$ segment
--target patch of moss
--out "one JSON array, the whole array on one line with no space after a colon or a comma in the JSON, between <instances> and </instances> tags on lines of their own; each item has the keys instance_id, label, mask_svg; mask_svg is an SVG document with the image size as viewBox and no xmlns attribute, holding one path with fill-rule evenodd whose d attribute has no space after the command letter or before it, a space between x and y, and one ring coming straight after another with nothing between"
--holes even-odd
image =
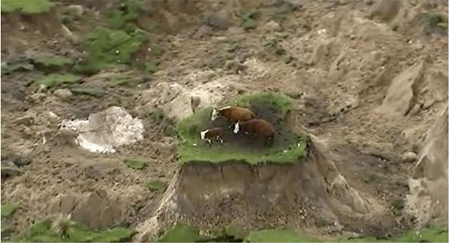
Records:
<instances>
[{"instance_id":1,"label":"patch of moss","mask_svg":"<svg viewBox=\"0 0 450 247\"><path fill-rule=\"evenodd\" d=\"M154 180L152 180L147 183L147 187L148 187L150 191L155 192L160 192L166 187L166 183L158 179Z\"/></svg>"},{"instance_id":2,"label":"patch of moss","mask_svg":"<svg viewBox=\"0 0 450 247\"><path fill-rule=\"evenodd\" d=\"M83 45L89 56L88 58L80 62L75 68L79 72L91 74L94 73L111 65L120 64L132 64L133 55L138 51L140 47L147 39L145 34L141 31L137 30L130 33L120 30L114 30L101 28L87 34L84 38Z\"/></svg>"},{"instance_id":3,"label":"patch of moss","mask_svg":"<svg viewBox=\"0 0 450 247\"><path fill-rule=\"evenodd\" d=\"M142 170L145 166L146 165L145 162L139 160L133 159L125 159L124 162L127 167L137 170Z\"/></svg>"},{"instance_id":4,"label":"patch of moss","mask_svg":"<svg viewBox=\"0 0 450 247\"><path fill-rule=\"evenodd\" d=\"M34 64L38 67L50 69L59 69L69 65L73 64L74 60L73 59L61 56L53 55L41 55L35 57L31 59Z\"/></svg>"},{"instance_id":5,"label":"patch of moss","mask_svg":"<svg viewBox=\"0 0 450 247\"><path fill-rule=\"evenodd\" d=\"M16 210L18 207L16 205L10 204L1 204L1 216L2 218L6 218L13 214Z\"/></svg>"},{"instance_id":6,"label":"patch of moss","mask_svg":"<svg viewBox=\"0 0 450 247\"><path fill-rule=\"evenodd\" d=\"M106 93L106 91L100 88L84 87L75 87L77 88L72 88L70 89L72 93L77 94L88 95L94 97L99 98L103 97Z\"/></svg>"},{"instance_id":7,"label":"patch of moss","mask_svg":"<svg viewBox=\"0 0 450 247\"><path fill-rule=\"evenodd\" d=\"M2 13L6 13L17 12L23 14L36 14L48 12L54 5L55 4L47 0L32 0L34 1L26 0L2 0L1 3L1 11Z\"/></svg>"},{"instance_id":8,"label":"patch of moss","mask_svg":"<svg viewBox=\"0 0 450 247\"><path fill-rule=\"evenodd\" d=\"M36 84L37 84L46 88L52 88L57 87L63 84L73 84L79 82L82 78L83 77L72 74L69 74L65 73L67 74L51 74L43 76L37 80L36 79Z\"/></svg>"},{"instance_id":9,"label":"patch of moss","mask_svg":"<svg viewBox=\"0 0 450 247\"><path fill-rule=\"evenodd\" d=\"M296 135L292 143L288 146L280 147L274 146L259 150L253 150L244 149L238 146L233 146L213 145L208 147L204 141L200 139L199 135L200 131L204 130L206 124L210 119L212 108L207 108L199 111L180 122L177 126L177 132L180 139L178 150L181 165L191 161L204 161L213 163L217 163L231 160L244 161L252 165L263 164L270 162L289 164L305 156L305 154L308 137L306 134ZM235 105L231 102L235 102L239 106L248 107L252 104L258 103L271 106L277 112L284 116L291 110L293 106L291 100L287 97L281 94L270 92L264 92L264 93L242 96L230 101L228 105Z\"/></svg>"},{"instance_id":10,"label":"patch of moss","mask_svg":"<svg viewBox=\"0 0 450 247\"><path fill-rule=\"evenodd\" d=\"M268 230L252 231L244 240L244 242L253 243L307 243L322 242L318 240L318 239L311 237L299 232L295 232L291 230L283 229L270 229Z\"/></svg>"},{"instance_id":11,"label":"patch of moss","mask_svg":"<svg viewBox=\"0 0 450 247\"><path fill-rule=\"evenodd\" d=\"M178 224L163 235L157 242L164 243L193 243L199 241L201 238L199 231L192 227L187 225L182 224Z\"/></svg>"},{"instance_id":12,"label":"patch of moss","mask_svg":"<svg viewBox=\"0 0 450 247\"><path fill-rule=\"evenodd\" d=\"M121 228L119 227L99 232L89 230L85 227L79 224L72 225L67 232L69 234L65 237L60 237L52 228L52 220L46 219L36 223L30 227L27 231L12 238L9 242L25 242L32 243L36 242L43 243L54 243L65 242L69 243L90 242L105 243L129 241L133 235L135 231L125 228Z\"/></svg>"}]
</instances>

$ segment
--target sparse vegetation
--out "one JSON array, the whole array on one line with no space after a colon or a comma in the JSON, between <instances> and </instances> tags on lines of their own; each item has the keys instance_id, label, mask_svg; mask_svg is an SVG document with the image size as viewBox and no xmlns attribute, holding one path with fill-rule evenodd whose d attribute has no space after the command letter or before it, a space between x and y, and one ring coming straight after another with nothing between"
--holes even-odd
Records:
<instances>
[{"instance_id":1,"label":"sparse vegetation","mask_svg":"<svg viewBox=\"0 0 450 247\"><path fill-rule=\"evenodd\" d=\"M1 70L1 75L6 75L11 74L15 72L22 71L29 71L34 69L34 66L27 61L25 61L18 63L8 64L2 65Z\"/></svg>"},{"instance_id":2,"label":"sparse vegetation","mask_svg":"<svg viewBox=\"0 0 450 247\"><path fill-rule=\"evenodd\" d=\"M294 5L290 3L285 1L281 1L279 5L275 6L273 10L270 15L271 19L275 20L276 21L282 21L286 18L288 14L295 10L295 6Z\"/></svg>"},{"instance_id":3,"label":"sparse vegetation","mask_svg":"<svg viewBox=\"0 0 450 247\"><path fill-rule=\"evenodd\" d=\"M284 229L270 229L268 230L254 231L250 232L248 236L244 240L244 242L257 243L301 243L322 242L317 239L306 235L302 233Z\"/></svg>"},{"instance_id":4,"label":"sparse vegetation","mask_svg":"<svg viewBox=\"0 0 450 247\"><path fill-rule=\"evenodd\" d=\"M241 160L254 165L270 162L281 163L285 164L294 162L300 158L305 154L306 145L308 136L304 135L295 136L293 143L289 146L283 147L269 147L263 150L248 150L240 147L229 145L219 145L208 147L199 137L199 133L205 128L205 124L209 121L212 109L207 108L200 111L180 122L177 127L178 135L180 139L179 148L180 163L184 164L190 161L205 161L214 163L223 162L229 160ZM279 112L283 116L289 112L292 107L292 103L290 99L284 95L271 92L266 92L257 94L242 96L230 101L228 105L235 105L230 102L234 102L239 106L247 107L251 104L262 104L272 106L275 112Z\"/></svg>"},{"instance_id":5,"label":"sparse vegetation","mask_svg":"<svg viewBox=\"0 0 450 247\"><path fill-rule=\"evenodd\" d=\"M164 114L162 110L163 109L157 108L151 112L148 116L151 122L160 127L165 135L170 136L175 136L177 133L174 123L168 118L164 115Z\"/></svg>"},{"instance_id":6,"label":"sparse vegetation","mask_svg":"<svg viewBox=\"0 0 450 247\"><path fill-rule=\"evenodd\" d=\"M166 187L166 183L158 179L153 179L155 180L151 180L147 183L147 187L148 187L150 191L155 192L160 192Z\"/></svg>"},{"instance_id":7,"label":"sparse vegetation","mask_svg":"<svg viewBox=\"0 0 450 247\"><path fill-rule=\"evenodd\" d=\"M43 76L36 81L36 84L42 87L48 88L52 88L57 87L63 84L73 84L78 82L81 81L82 77L73 74L69 74L65 73L67 74L51 74Z\"/></svg>"},{"instance_id":8,"label":"sparse vegetation","mask_svg":"<svg viewBox=\"0 0 450 247\"><path fill-rule=\"evenodd\" d=\"M116 86L130 86L135 85L141 82L141 79L132 75L126 74L119 74L108 77L108 81L109 81L111 86L115 87Z\"/></svg>"},{"instance_id":9,"label":"sparse vegetation","mask_svg":"<svg viewBox=\"0 0 450 247\"><path fill-rule=\"evenodd\" d=\"M121 9L114 10L110 12L106 15L110 28L118 30L122 29L126 29L130 27L130 24L134 22L139 16L139 15L143 13L143 9L140 1L136 0L129 1L123 1Z\"/></svg>"},{"instance_id":10,"label":"sparse vegetation","mask_svg":"<svg viewBox=\"0 0 450 247\"><path fill-rule=\"evenodd\" d=\"M141 170L145 167L146 163L142 161L135 159L125 159L124 162L127 167L137 170Z\"/></svg>"},{"instance_id":11,"label":"sparse vegetation","mask_svg":"<svg viewBox=\"0 0 450 247\"><path fill-rule=\"evenodd\" d=\"M1 3L1 11L2 13L6 13L17 12L23 14L36 14L48 12L54 5L55 4L47 0L35 0L31 1L27 0L2 0Z\"/></svg>"},{"instance_id":12,"label":"sparse vegetation","mask_svg":"<svg viewBox=\"0 0 450 247\"><path fill-rule=\"evenodd\" d=\"M36 56L31 59L37 68L50 69L55 70L60 69L64 67L70 66L74 62L73 59L61 56L55 55L39 55L37 56Z\"/></svg>"},{"instance_id":13,"label":"sparse vegetation","mask_svg":"<svg viewBox=\"0 0 450 247\"><path fill-rule=\"evenodd\" d=\"M52 243L66 242L70 243L89 242L103 243L122 242L129 241L134 233L134 231L126 228L121 228L119 227L98 232L88 230L86 227L76 223L69 224L66 230L65 229L66 235L62 235L55 231L55 228L52 228L53 222L49 219L45 219L34 224L25 232L14 237L8 242L26 242L31 243L35 242Z\"/></svg>"},{"instance_id":14,"label":"sparse vegetation","mask_svg":"<svg viewBox=\"0 0 450 247\"><path fill-rule=\"evenodd\" d=\"M101 28L89 33L85 36L83 44L90 57L78 63L75 69L80 72L90 74L94 73L111 65L120 64L131 64L134 53L137 52L141 45L146 41L146 37L142 31L137 30L130 33L120 30L116 30Z\"/></svg>"},{"instance_id":15,"label":"sparse vegetation","mask_svg":"<svg viewBox=\"0 0 450 247\"><path fill-rule=\"evenodd\" d=\"M245 29L243 30L248 30L255 29L257 26L257 22L256 20L259 14L259 11L255 8L254 8L244 11L240 17L241 21L241 26Z\"/></svg>"},{"instance_id":16,"label":"sparse vegetation","mask_svg":"<svg viewBox=\"0 0 450 247\"><path fill-rule=\"evenodd\" d=\"M16 205L10 204L3 204L2 202L1 207L1 216L2 218L6 218L10 216L15 212L18 207Z\"/></svg>"}]
</instances>

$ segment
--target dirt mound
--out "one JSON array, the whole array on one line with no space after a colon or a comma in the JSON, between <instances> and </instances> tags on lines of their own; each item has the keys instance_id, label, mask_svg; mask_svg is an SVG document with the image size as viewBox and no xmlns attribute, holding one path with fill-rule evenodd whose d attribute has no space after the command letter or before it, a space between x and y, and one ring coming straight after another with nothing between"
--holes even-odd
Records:
<instances>
[{"instance_id":1,"label":"dirt mound","mask_svg":"<svg viewBox=\"0 0 450 247\"><path fill-rule=\"evenodd\" d=\"M139 225L137 229L140 233L137 238L142 241L149 237L153 237L176 222L183 222L207 230L214 229L218 230L233 226L245 231L249 229L286 226L298 229L311 229L321 226L323 231L333 231L343 226L348 230L376 234L382 234L383 230L373 227L375 218L386 213L373 199L363 197L347 183L346 179L341 175L332 162L325 157L323 147L318 143L310 142L308 156L293 164L267 164L259 166L253 166L240 162L223 162L219 164L212 164L205 162L191 162L183 166L177 173L173 179L153 217ZM390 225L394 222L385 221L382 225Z\"/></svg>"},{"instance_id":2,"label":"dirt mound","mask_svg":"<svg viewBox=\"0 0 450 247\"><path fill-rule=\"evenodd\" d=\"M444 225L448 225L448 107L438 119L427 135L418 161L413 170L413 176L409 179L410 195L407 196L408 206L407 210L416 217L416 223L420 228L426 224L431 223Z\"/></svg>"}]
</instances>

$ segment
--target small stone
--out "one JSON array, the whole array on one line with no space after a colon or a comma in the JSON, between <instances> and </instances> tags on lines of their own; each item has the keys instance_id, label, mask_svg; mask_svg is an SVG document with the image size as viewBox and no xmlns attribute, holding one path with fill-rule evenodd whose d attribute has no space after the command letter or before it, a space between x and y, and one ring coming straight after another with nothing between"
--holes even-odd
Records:
<instances>
[{"instance_id":1,"label":"small stone","mask_svg":"<svg viewBox=\"0 0 450 247\"><path fill-rule=\"evenodd\" d=\"M62 99L66 99L72 96L73 95L71 91L68 89L58 89L54 91L54 95Z\"/></svg>"},{"instance_id":2,"label":"small stone","mask_svg":"<svg viewBox=\"0 0 450 247\"><path fill-rule=\"evenodd\" d=\"M62 33L64 37L65 35L65 39L66 38L71 42L75 44L79 43L80 42L80 38L76 35L71 32L69 28L64 25L62 25Z\"/></svg>"},{"instance_id":3,"label":"small stone","mask_svg":"<svg viewBox=\"0 0 450 247\"><path fill-rule=\"evenodd\" d=\"M420 108L421 108L419 104L415 104L417 105L413 105L415 106L410 110L409 115L412 116L416 115L420 110Z\"/></svg>"},{"instance_id":4,"label":"small stone","mask_svg":"<svg viewBox=\"0 0 450 247\"><path fill-rule=\"evenodd\" d=\"M34 116L30 115L27 115L20 117L15 120L14 121L13 123L17 125L24 125L29 126L33 124L34 122Z\"/></svg>"},{"instance_id":5,"label":"small stone","mask_svg":"<svg viewBox=\"0 0 450 247\"><path fill-rule=\"evenodd\" d=\"M412 152L407 152L403 154L402 158L404 162L413 162L417 160L418 156L416 153Z\"/></svg>"},{"instance_id":6,"label":"small stone","mask_svg":"<svg viewBox=\"0 0 450 247\"><path fill-rule=\"evenodd\" d=\"M423 110L427 110L428 109L435 104L435 99L430 99L426 100L423 104L422 107Z\"/></svg>"},{"instance_id":7,"label":"small stone","mask_svg":"<svg viewBox=\"0 0 450 247\"><path fill-rule=\"evenodd\" d=\"M83 16L84 12L84 9L82 5L69 5L66 9L66 11L72 13L74 17L75 17L79 18Z\"/></svg>"},{"instance_id":8,"label":"small stone","mask_svg":"<svg viewBox=\"0 0 450 247\"><path fill-rule=\"evenodd\" d=\"M281 31L281 27L280 26L276 21L272 20L271 20L265 24L263 28L264 31L267 32L274 32Z\"/></svg>"}]
</instances>

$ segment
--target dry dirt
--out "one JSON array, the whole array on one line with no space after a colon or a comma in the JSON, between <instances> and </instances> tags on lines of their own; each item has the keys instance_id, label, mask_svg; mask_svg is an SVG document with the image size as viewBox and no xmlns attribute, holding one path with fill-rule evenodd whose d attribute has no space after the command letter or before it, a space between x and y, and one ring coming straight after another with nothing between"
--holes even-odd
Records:
<instances>
[{"instance_id":1,"label":"dry dirt","mask_svg":"<svg viewBox=\"0 0 450 247\"><path fill-rule=\"evenodd\" d=\"M171 224L170 217L183 218L167 208L180 208L190 218L203 217L204 222L192 222L200 226L234 223L248 227L289 225L315 235L339 236L357 234L381 235L394 234L406 228L422 226L431 221L448 224L448 204L435 206L436 199L448 201L448 196L438 193L442 184L448 184L448 138L427 133L448 107L448 32L432 27L427 22L427 13L436 12L448 17L448 3L444 1L311 1L289 0L296 8L271 21L269 17L280 1L181 1L159 0L157 6L146 0L147 14L137 21L144 24L150 20L160 22L162 31L157 40L166 51L160 59L159 71L151 76L135 70L132 75L145 78L140 86L108 88L106 95L100 98L76 95L62 98L51 92L39 92L28 85L38 72L20 72L2 77L1 105L2 109L1 148L8 153L30 158L31 162L21 175L1 179L1 201L17 204L19 208L7 222L16 234L36 220L59 212L72 213L74 219L94 228L103 228L120 225L136 228L138 233L134 241L143 241L160 230L158 224ZM199 108L218 105L225 99L243 93L271 90L293 95L304 95L294 99L295 107L290 124L313 135L312 150L307 161L298 166L278 168L274 165L258 168L251 168L238 164L225 164L203 170L197 168L200 164L180 170L177 161L177 138L163 134L162 128L146 117L158 106L175 122ZM144 140L131 145L120 147L115 154L94 154L68 143L57 134L59 122L64 119L83 118L114 105L123 107L133 115L144 119ZM57 1L57 8L50 13L32 17L2 14L2 62L22 58L38 52L48 52L75 57L83 55L81 47L63 32L56 16L68 1ZM81 35L104 22L102 12L114 5L114 1L79 1L69 3L82 5L87 9L74 34ZM224 182L246 189L231 203L219 204L223 194L212 202L193 202L203 188L218 191ZM287 192L274 204L280 218L260 216L265 205L252 195L267 192L273 195ZM237 13L259 5L260 15L256 29L247 31L242 28ZM118 66L85 78L82 84L90 86L101 85L109 75L130 73L130 68ZM231 58L243 67L229 70L222 64L221 51L230 41L237 43ZM152 193L145 184L154 177L170 184L164 194ZM122 163L127 158L146 160L147 166L142 170L132 170ZM169 202L185 193L189 198L175 206ZM434 212L428 215L418 214L416 209L432 207ZM328 221L334 227L319 227L318 218ZM201 98L201 104L192 106L192 94ZM232 212L242 213L243 217L233 222ZM262 172L273 178L270 183L260 177ZM296 216L297 224L287 218L287 214ZM145 53L140 53L136 59L146 59ZM418 154L405 159L407 152ZM162 222L158 215L170 219ZM439 139L445 143L432 144Z\"/></svg>"}]
</instances>

